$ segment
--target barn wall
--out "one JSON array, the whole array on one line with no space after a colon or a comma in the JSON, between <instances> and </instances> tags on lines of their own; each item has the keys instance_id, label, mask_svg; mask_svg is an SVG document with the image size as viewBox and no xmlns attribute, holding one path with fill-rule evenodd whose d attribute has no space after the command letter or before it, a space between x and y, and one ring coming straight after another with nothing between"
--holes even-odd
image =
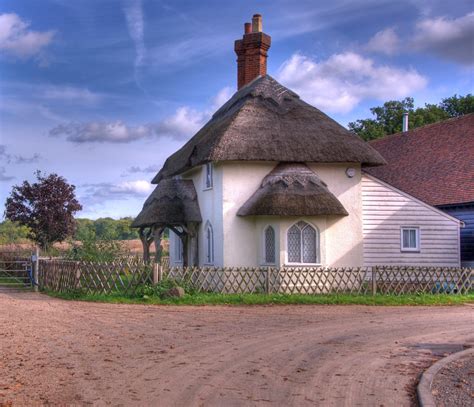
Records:
<instances>
[{"instance_id":1,"label":"barn wall","mask_svg":"<svg viewBox=\"0 0 474 407\"><path fill-rule=\"evenodd\" d=\"M381 265L416 265L451 266L460 266L459 222L438 210L423 203L368 175L362 175L362 186L364 253L364 264L368 266ZM400 242L400 230L402 226L415 226L420 228L420 252L402 252Z\"/></svg>"},{"instance_id":2,"label":"barn wall","mask_svg":"<svg viewBox=\"0 0 474 407\"><path fill-rule=\"evenodd\" d=\"M461 230L460 240L461 242L461 262L463 266L470 267L474 267L474 203L455 206L439 207L439 209L464 222L465 226Z\"/></svg>"}]
</instances>

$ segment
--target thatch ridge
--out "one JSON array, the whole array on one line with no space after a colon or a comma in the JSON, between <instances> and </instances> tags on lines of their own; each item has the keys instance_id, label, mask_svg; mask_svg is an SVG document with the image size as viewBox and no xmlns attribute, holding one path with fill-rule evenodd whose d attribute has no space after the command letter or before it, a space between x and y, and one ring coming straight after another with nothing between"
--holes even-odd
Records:
<instances>
[{"instance_id":1,"label":"thatch ridge","mask_svg":"<svg viewBox=\"0 0 474 407\"><path fill-rule=\"evenodd\" d=\"M263 180L260 187L238 211L237 216L253 216L266 215L289 216L303 216L334 215L347 216L348 213L340 202L329 190L326 184L312 170L302 163L279 163Z\"/></svg>"},{"instance_id":2,"label":"thatch ridge","mask_svg":"<svg viewBox=\"0 0 474 407\"><path fill-rule=\"evenodd\" d=\"M202 222L196 191L192 180L186 180L171 178L160 181L152 193L145 202L142 210L132 223L132 227L146 227L154 224L165 225L180 225L189 222Z\"/></svg>"},{"instance_id":3,"label":"thatch ridge","mask_svg":"<svg viewBox=\"0 0 474 407\"><path fill-rule=\"evenodd\" d=\"M259 77L235 93L213 116L204 127L179 150L168 158L163 167L151 182L156 183L163 179L179 174L195 166L212 161L261 161L334 163L341 162L360 163L365 166L374 166L386 164L380 154L356 135L352 133L319 110L301 100L296 94L279 83L268 75Z\"/></svg>"}]
</instances>

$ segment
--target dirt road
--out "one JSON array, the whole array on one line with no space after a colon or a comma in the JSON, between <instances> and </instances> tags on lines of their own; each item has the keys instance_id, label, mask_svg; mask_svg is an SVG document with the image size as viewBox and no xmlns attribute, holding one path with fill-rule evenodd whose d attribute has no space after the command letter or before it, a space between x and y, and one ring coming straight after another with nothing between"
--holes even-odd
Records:
<instances>
[{"instance_id":1,"label":"dirt road","mask_svg":"<svg viewBox=\"0 0 474 407\"><path fill-rule=\"evenodd\" d=\"M443 353L459 350L465 345L474 345L474 306L438 307L294 306L224 307L168 307L67 302L32 293L13 293L2 291L0 297L0 405L65 404L190 406L292 405L299 406L409 406L416 376Z\"/></svg>"}]
</instances>

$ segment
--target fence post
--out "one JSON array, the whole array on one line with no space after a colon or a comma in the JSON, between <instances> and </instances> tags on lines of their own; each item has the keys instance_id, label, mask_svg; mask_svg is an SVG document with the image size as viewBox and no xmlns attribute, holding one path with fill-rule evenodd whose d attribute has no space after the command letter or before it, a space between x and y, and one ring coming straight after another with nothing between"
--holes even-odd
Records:
<instances>
[{"instance_id":1,"label":"fence post","mask_svg":"<svg viewBox=\"0 0 474 407\"><path fill-rule=\"evenodd\" d=\"M372 295L376 295L377 291L377 285L376 280L377 276L377 267L372 267L372 274L371 272L372 278Z\"/></svg>"},{"instance_id":2,"label":"fence post","mask_svg":"<svg viewBox=\"0 0 474 407\"><path fill-rule=\"evenodd\" d=\"M35 292L39 292L39 248L40 247L36 246L35 251L34 263L33 268L33 288Z\"/></svg>"},{"instance_id":3,"label":"fence post","mask_svg":"<svg viewBox=\"0 0 474 407\"><path fill-rule=\"evenodd\" d=\"M266 294L270 294L270 274L271 270L269 267L266 269L265 278Z\"/></svg>"},{"instance_id":4,"label":"fence post","mask_svg":"<svg viewBox=\"0 0 474 407\"><path fill-rule=\"evenodd\" d=\"M153 263L153 284L157 284L160 280L160 264L158 263Z\"/></svg>"}]
</instances>

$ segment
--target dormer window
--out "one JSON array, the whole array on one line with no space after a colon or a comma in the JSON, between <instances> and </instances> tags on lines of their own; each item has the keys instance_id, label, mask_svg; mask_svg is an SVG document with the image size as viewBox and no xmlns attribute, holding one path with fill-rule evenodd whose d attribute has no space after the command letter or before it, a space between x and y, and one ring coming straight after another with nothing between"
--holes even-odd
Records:
<instances>
[{"instance_id":1,"label":"dormer window","mask_svg":"<svg viewBox=\"0 0 474 407\"><path fill-rule=\"evenodd\" d=\"M212 189L213 185L213 168L212 163L206 163L205 166L205 183L204 188L207 189Z\"/></svg>"}]
</instances>

